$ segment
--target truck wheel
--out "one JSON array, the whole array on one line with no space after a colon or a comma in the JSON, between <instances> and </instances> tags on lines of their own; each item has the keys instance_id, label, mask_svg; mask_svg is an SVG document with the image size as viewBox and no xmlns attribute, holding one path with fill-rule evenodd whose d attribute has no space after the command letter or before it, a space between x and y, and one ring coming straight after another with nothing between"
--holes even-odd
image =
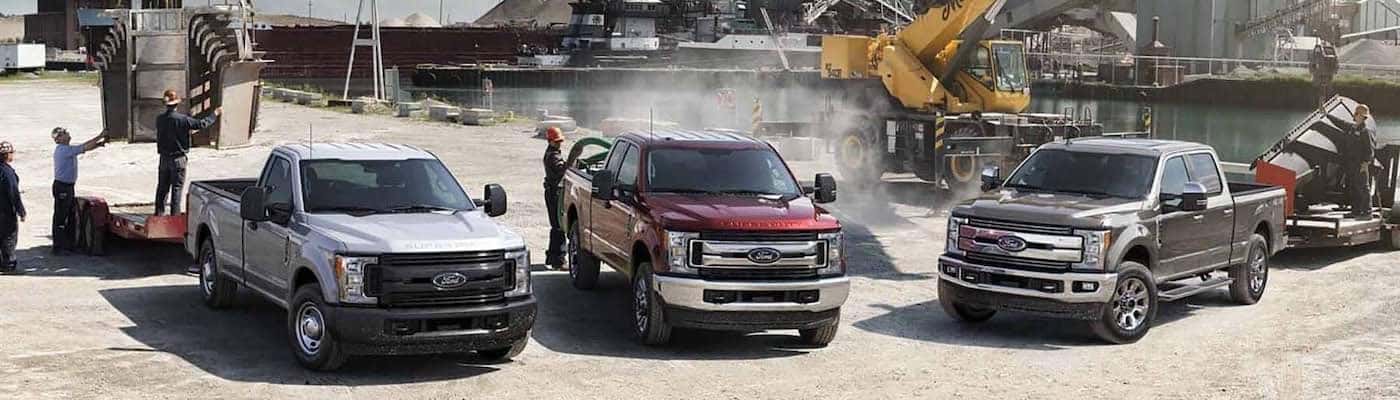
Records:
<instances>
[{"instance_id":1,"label":"truck wheel","mask_svg":"<svg viewBox=\"0 0 1400 400\"><path fill-rule=\"evenodd\" d=\"M489 361L507 361L512 359L522 353L528 344L528 334L527 337L521 338L514 342L511 346L502 348L481 350L477 352L479 356Z\"/></svg>"},{"instance_id":2,"label":"truck wheel","mask_svg":"<svg viewBox=\"0 0 1400 400\"><path fill-rule=\"evenodd\" d=\"M1133 343L1145 336L1154 321L1158 303L1156 286L1144 266L1138 262L1126 261L1120 265L1120 271L1113 295L1104 306L1099 320L1090 322L1095 334L1103 340L1115 344Z\"/></svg>"},{"instance_id":3,"label":"truck wheel","mask_svg":"<svg viewBox=\"0 0 1400 400\"><path fill-rule=\"evenodd\" d=\"M840 325L839 310L837 318L826 325L817 328L803 329L799 330L801 343L805 345L819 347L825 347L833 341Z\"/></svg>"},{"instance_id":4,"label":"truck wheel","mask_svg":"<svg viewBox=\"0 0 1400 400\"><path fill-rule=\"evenodd\" d=\"M633 289L633 300L634 332L645 345L663 345L669 342L672 331L672 327L664 320L663 307L656 295L651 269L652 265L648 262L642 262L637 266L632 285Z\"/></svg>"},{"instance_id":5,"label":"truck wheel","mask_svg":"<svg viewBox=\"0 0 1400 400\"><path fill-rule=\"evenodd\" d=\"M307 284L298 288L288 309L288 332L294 356L301 365L309 369L321 371L332 371L342 366L348 358L348 354L344 353L327 325L326 312L327 308L322 297L321 288L316 284Z\"/></svg>"},{"instance_id":6,"label":"truck wheel","mask_svg":"<svg viewBox=\"0 0 1400 400\"><path fill-rule=\"evenodd\" d=\"M1230 293L1233 300L1241 305L1251 305L1257 303L1264 293L1266 287L1268 275L1268 258L1269 251L1267 242L1262 235L1255 234L1250 238L1248 257L1245 263L1231 268L1229 274L1233 281L1230 286Z\"/></svg>"},{"instance_id":7,"label":"truck wheel","mask_svg":"<svg viewBox=\"0 0 1400 400\"><path fill-rule=\"evenodd\" d=\"M579 224L575 222L570 225L568 236L568 252L569 272L572 284L576 289L589 290L596 287L599 275L599 261L591 254L582 248L580 240Z\"/></svg>"},{"instance_id":8,"label":"truck wheel","mask_svg":"<svg viewBox=\"0 0 1400 400\"><path fill-rule=\"evenodd\" d=\"M857 185L866 185L878 182L883 172L883 166L879 161L879 155L871 142L856 133L848 133L838 142L835 157L840 172L845 180Z\"/></svg>"},{"instance_id":9,"label":"truck wheel","mask_svg":"<svg viewBox=\"0 0 1400 400\"><path fill-rule=\"evenodd\" d=\"M96 218L90 213L84 212L81 220L83 221L81 235L83 236L81 240L88 255L95 256L101 256L105 254L105 245L107 238L107 232L104 226L94 219Z\"/></svg>"},{"instance_id":10,"label":"truck wheel","mask_svg":"<svg viewBox=\"0 0 1400 400\"><path fill-rule=\"evenodd\" d=\"M942 308L946 314L959 322L968 323L978 323L983 322L993 317L998 312L993 309L986 309L964 304L956 301L952 293L952 284L940 279L938 297Z\"/></svg>"},{"instance_id":11,"label":"truck wheel","mask_svg":"<svg viewBox=\"0 0 1400 400\"><path fill-rule=\"evenodd\" d=\"M199 248L200 284L205 304L209 307L215 309L221 309L230 306L235 301L238 285L232 279L220 273L214 246L212 240L206 238L201 243Z\"/></svg>"}]
</instances>

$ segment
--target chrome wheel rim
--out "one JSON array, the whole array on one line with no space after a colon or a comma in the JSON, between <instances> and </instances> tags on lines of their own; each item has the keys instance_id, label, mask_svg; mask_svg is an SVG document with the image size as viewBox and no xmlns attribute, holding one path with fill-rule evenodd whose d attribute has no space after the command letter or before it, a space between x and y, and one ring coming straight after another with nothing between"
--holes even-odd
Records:
<instances>
[{"instance_id":1,"label":"chrome wheel rim","mask_svg":"<svg viewBox=\"0 0 1400 400\"><path fill-rule=\"evenodd\" d=\"M1259 249L1255 249L1251 258L1249 268L1250 272L1249 283L1251 292L1256 295L1262 292L1267 278L1267 272L1268 274L1266 259L1264 252Z\"/></svg>"},{"instance_id":2,"label":"chrome wheel rim","mask_svg":"<svg viewBox=\"0 0 1400 400\"><path fill-rule=\"evenodd\" d=\"M649 321L648 311L649 303L648 288L646 282L645 277L639 277L634 284L634 303L633 301L635 329L640 333L645 333L647 329Z\"/></svg>"},{"instance_id":3,"label":"chrome wheel rim","mask_svg":"<svg viewBox=\"0 0 1400 400\"><path fill-rule=\"evenodd\" d=\"M206 296L212 296L214 291L215 277L214 264L212 251L206 248L201 254L201 286Z\"/></svg>"},{"instance_id":4,"label":"chrome wheel rim","mask_svg":"<svg viewBox=\"0 0 1400 400\"><path fill-rule=\"evenodd\" d=\"M301 351L308 355L313 355L317 354L320 348L325 329L322 315L318 308L312 303L305 303L298 310L296 324L296 332L299 346Z\"/></svg>"},{"instance_id":5,"label":"chrome wheel rim","mask_svg":"<svg viewBox=\"0 0 1400 400\"><path fill-rule=\"evenodd\" d=\"M1133 331L1139 329L1146 321L1150 306L1147 288L1144 282L1136 278L1129 278L1121 283L1115 291L1114 314L1116 325L1124 331Z\"/></svg>"}]
</instances>

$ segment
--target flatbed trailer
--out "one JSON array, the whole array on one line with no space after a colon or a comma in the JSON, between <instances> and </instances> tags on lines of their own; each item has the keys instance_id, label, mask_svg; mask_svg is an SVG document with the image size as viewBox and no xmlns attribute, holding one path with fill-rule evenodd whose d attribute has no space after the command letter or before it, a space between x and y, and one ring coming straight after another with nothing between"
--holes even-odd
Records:
<instances>
[{"instance_id":1,"label":"flatbed trailer","mask_svg":"<svg viewBox=\"0 0 1400 400\"><path fill-rule=\"evenodd\" d=\"M104 198L92 196L78 197L75 208L76 216L76 229L74 241L75 249L89 255L99 256L105 254L109 239L113 236L128 240L158 242L176 244L183 243L187 224L186 214L162 215L154 215L154 203L133 203L109 204Z\"/></svg>"}]
</instances>

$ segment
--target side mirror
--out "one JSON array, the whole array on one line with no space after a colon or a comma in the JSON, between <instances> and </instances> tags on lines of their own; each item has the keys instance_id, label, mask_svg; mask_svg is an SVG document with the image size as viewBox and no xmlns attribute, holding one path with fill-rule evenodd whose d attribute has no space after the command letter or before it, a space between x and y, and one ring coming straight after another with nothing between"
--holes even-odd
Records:
<instances>
[{"instance_id":1,"label":"side mirror","mask_svg":"<svg viewBox=\"0 0 1400 400\"><path fill-rule=\"evenodd\" d=\"M1184 185L1181 197L1181 203L1178 208L1183 211L1191 212L1204 210L1207 208L1206 191L1205 187L1201 184L1196 182L1189 182Z\"/></svg>"},{"instance_id":2,"label":"side mirror","mask_svg":"<svg viewBox=\"0 0 1400 400\"><path fill-rule=\"evenodd\" d=\"M988 191L1000 188L1002 184L1000 176L1000 166L988 166L981 171L981 187L982 191Z\"/></svg>"},{"instance_id":3,"label":"side mirror","mask_svg":"<svg viewBox=\"0 0 1400 400\"><path fill-rule=\"evenodd\" d=\"M483 191L486 198L485 211L488 216L495 217L500 216L505 214L507 210L507 195L503 187L497 184L489 184L485 186Z\"/></svg>"},{"instance_id":4,"label":"side mirror","mask_svg":"<svg viewBox=\"0 0 1400 400\"><path fill-rule=\"evenodd\" d=\"M612 171L604 170L594 174L592 181L592 196L597 199L607 201L616 199L614 187L614 177Z\"/></svg>"},{"instance_id":5,"label":"side mirror","mask_svg":"<svg viewBox=\"0 0 1400 400\"><path fill-rule=\"evenodd\" d=\"M816 175L814 182L814 202L821 204L834 202L837 198L837 193L836 182L833 176L827 173L820 173Z\"/></svg>"},{"instance_id":6,"label":"side mirror","mask_svg":"<svg viewBox=\"0 0 1400 400\"><path fill-rule=\"evenodd\" d=\"M251 187L246 189L241 195L240 200L240 215L243 220L254 222L265 222L271 220L265 204L267 195L266 187Z\"/></svg>"}]
</instances>

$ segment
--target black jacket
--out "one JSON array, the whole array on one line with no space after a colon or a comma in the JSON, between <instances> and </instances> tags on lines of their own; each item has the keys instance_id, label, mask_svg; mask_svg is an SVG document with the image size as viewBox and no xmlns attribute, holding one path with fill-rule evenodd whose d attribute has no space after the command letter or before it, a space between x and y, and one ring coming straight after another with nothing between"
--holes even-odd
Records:
<instances>
[{"instance_id":1,"label":"black jacket","mask_svg":"<svg viewBox=\"0 0 1400 400\"><path fill-rule=\"evenodd\" d=\"M1374 130L1367 125L1358 125L1350 121L1328 115L1328 119L1344 132L1344 143L1337 143L1339 155L1351 164L1374 164L1376 139Z\"/></svg>"},{"instance_id":2,"label":"black jacket","mask_svg":"<svg viewBox=\"0 0 1400 400\"><path fill-rule=\"evenodd\" d=\"M19 187L19 179L14 169L7 163L0 162L0 196L0 219L12 220L16 217L26 217L27 215L22 199Z\"/></svg>"},{"instance_id":3,"label":"black jacket","mask_svg":"<svg viewBox=\"0 0 1400 400\"><path fill-rule=\"evenodd\" d=\"M557 147L552 145L547 147L543 157L543 163L545 174L544 187L547 189L555 189L559 188L565 173L566 167L564 160L561 157L561 150Z\"/></svg>"},{"instance_id":4,"label":"black jacket","mask_svg":"<svg viewBox=\"0 0 1400 400\"><path fill-rule=\"evenodd\" d=\"M157 149L160 155L170 157L176 157L185 155L191 146L190 139L190 131L204 129L213 124L215 120L215 115L211 114L203 119L196 119L177 111L175 107L169 107L166 112L158 115L156 122Z\"/></svg>"}]
</instances>

